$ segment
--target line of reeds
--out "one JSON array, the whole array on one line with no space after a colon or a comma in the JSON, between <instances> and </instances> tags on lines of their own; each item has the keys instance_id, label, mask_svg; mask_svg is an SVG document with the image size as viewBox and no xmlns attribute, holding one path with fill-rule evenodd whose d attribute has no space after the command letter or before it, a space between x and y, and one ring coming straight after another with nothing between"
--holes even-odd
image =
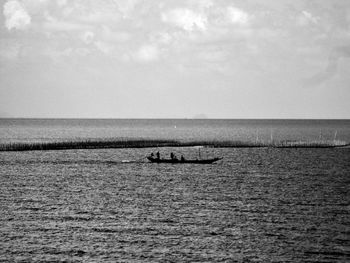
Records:
<instances>
[{"instance_id":1,"label":"line of reeds","mask_svg":"<svg viewBox=\"0 0 350 263\"><path fill-rule=\"evenodd\" d=\"M22 142L6 143L0 144L0 151L23 151L46 150L59 150L82 149L91 149L114 148L139 148L160 147L172 146L177 142L170 140L156 140L134 139L119 139L117 140L81 140L65 141L43 142Z\"/></svg>"},{"instance_id":2,"label":"line of reeds","mask_svg":"<svg viewBox=\"0 0 350 263\"><path fill-rule=\"evenodd\" d=\"M198 146L218 148L241 148L262 147L285 148L329 148L350 146L350 143L338 140L306 141L287 140L281 141L211 141L207 140L197 141L158 140L150 139L112 139L108 140L104 139L101 140L97 139L92 140L80 140L66 141L44 142L22 142L6 143L0 144L0 151L23 151L46 150L60 150L83 149L121 148L145 148L168 147L191 147Z\"/></svg>"},{"instance_id":3,"label":"line of reeds","mask_svg":"<svg viewBox=\"0 0 350 263\"><path fill-rule=\"evenodd\" d=\"M201 141L181 143L181 146L201 146L219 148L245 148L260 147L283 148L328 148L343 147L350 146L350 144L345 141L335 140L310 141L288 140L283 140L281 141Z\"/></svg>"},{"instance_id":4,"label":"line of reeds","mask_svg":"<svg viewBox=\"0 0 350 263\"><path fill-rule=\"evenodd\" d=\"M284 140L286 141L279 141L274 143L273 147L282 148L329 148L342 147L349 146L349 143L345 142L346 141L334 140L326 140L306 141Z\"/></svg>"}]
</instances>

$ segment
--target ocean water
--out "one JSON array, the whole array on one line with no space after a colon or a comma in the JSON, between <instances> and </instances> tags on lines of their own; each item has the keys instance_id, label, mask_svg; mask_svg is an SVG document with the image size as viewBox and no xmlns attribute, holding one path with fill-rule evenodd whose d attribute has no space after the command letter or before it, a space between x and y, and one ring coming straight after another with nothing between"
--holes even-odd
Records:
<instances>
[{"instance_id":1,"label":"ocean water","mask_svg":"<svg viewBox=\"0 0 350 263\"><path fill-rule=\"evenodd\" d=\"M188 140L230 140L253 141L259 140L266 141L271 139L282 140L331 140L336 139L350 142L350 120L219 120L195 120L177 119L159 120L155 119L151 120L143 119L138 120L132 119L101 119L81 120L63 119L59 120L51 119L0 119L0 143L8 142L49 141L72 140L76 139L125 138L167 139Z\"/></svg>"},{"instance_id":2,"label":"ocean water","mask_svg":"<svg viewBox=\"0 0 350 263\"><path fill-rule=\"evenodd\" d=\"M198 154L198 148L187 148L135 149L95 149L56 151L0 152L0 261L7 262L234 262L350 262L350 148L319 149L229 148L201 149L202 157L222 156L223 160L213 165L179 164L175 165L147 163L144 157L151 152L160 151L163 156L173 152L195 158ZM271 133L278 138L305 138L334 137L349 141L350 121L273 121L197 120L193 123L189 120L0 120L0 136L2 141L41 141L80 138L140 137L153 138L237 138L242 140L256 137L270 139Z\"/></svg>"}]
</instances>

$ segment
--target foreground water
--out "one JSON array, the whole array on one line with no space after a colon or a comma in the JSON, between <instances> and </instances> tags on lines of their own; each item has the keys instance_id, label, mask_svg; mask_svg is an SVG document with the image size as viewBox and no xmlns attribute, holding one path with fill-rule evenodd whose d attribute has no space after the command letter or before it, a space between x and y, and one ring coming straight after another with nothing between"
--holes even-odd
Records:
<instances>
[{"instance_id":1,"label":"foreground water","mask_svg":"<svg viewBox=\"0 0 350 263\"><path fill-rule=\"evenodd\" d=\"M250 149L202 149L202 157L222 156L223 160L214 165L202 165L184 164L172 165L147 163L144 157L152 151L160 150L163 156L173 151L178 155L183 154L188 158L197 158L197 148L162 148L158 149L120 149L17 152L0 152L0 261L31 262L66 261L96 262L137 261L165 262L197 261L218 262L223 261L242 262L350 262L350 148L328 149L274 149L270 148ZM0 124L0 142L36 142L94 138L141 138L193 140L239 140L248 141L277 139L286 140L309 140L338 139L350 142L350 121L254 120L31 120L1 119Z\"/></svg>"},{"instance_id":2,"label":"foreground water","mask_svg":"<svg viewBox=\"0 0 350 263\"><path fill-rule=\"evenodd\" d=\"M350 149L215 149L202 151L202 155L223 156L223 160L214 165L198 165L188 164L174 165L146 163L143 158L147 153L160 149L122 149L20 152L0 152L0 261L35 262L61 261L102 262L128 261L133 262L181 262L185 261L230 262L350 262ZM161 154L168 154L172 151L191 157L197 156L197 150L192 148L161 148Z\"/></svg>"}]
</instances>

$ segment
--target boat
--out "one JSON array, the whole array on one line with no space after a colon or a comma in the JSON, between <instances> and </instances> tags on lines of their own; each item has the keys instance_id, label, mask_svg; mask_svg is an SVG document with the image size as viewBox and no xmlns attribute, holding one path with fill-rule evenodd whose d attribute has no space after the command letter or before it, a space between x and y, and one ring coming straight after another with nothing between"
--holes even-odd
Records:
<instances>
[{"instance_id":1,"label":"boat","mask_svg":"<svg viewBox=\"0 0 350 263\"><path fill-rule=\"evenodd\" d=\"M155 163L163 163L180 164L184 163L203 164L211 164L222 159L222 158L217 157L208 159L169 159L161 159L150 156L147 156L147 158L150 162Z\"/></svg>"}]
</instances>

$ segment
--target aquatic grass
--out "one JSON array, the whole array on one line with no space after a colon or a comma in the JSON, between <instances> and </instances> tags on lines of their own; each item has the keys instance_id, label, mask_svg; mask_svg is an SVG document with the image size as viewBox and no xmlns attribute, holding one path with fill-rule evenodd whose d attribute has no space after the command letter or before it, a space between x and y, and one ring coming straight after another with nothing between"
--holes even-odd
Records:
<instances>
[{"instance_id":1,"label":"aquatic grass","mask_svg":"<svg viewBox=\"0 0 350 263\"><path fill-rule=\"evenodd\" d=\"M198 141L181 143L181 146L198 146L220 148L247 148L260 147L283 148L329 148L350 146L350 144L345 141L335 140L310 141L295 140L283 140L279 141Z\"/></svg>"},{"instance_id":2,"label":"aquatic grass","mask_svg":"<svg viewBox=\"0 0 350 263\"><path fill-rule=\"evenodd\" d=\"M104 140L106 139L98 140L91 140L86 140L59 141L43 142L22 142L4 143L0 144L0 151L23 151L46 150L60 150L83 149L91 149L114 148L138 148L161 147L171 146L177 142L170 140L160 140L138 139L122 139Z\"/></svg>"},{"instance_id":3,"label":"aquatic grass","mask_svg":"<svg viewBox=\"0 0 350 263\"><path fill-rule=\"evenodd\" d=\"M311 141L289 140L276 141L272 140L268 141L233 141L225 140L227 141L211 140L191 141L144 139L138 139L120 138L118 139L93 139L81 140L38 142L13 142L0 144L0 151L20 151L61 150L84 149L120 148L146 148L169 147L193 147L198 146L216 148L244 148L261 147L284 148L329 148L350 146L350 144L344 141L336 140L323 140Z\"/></svg>"},{"instance_id":4,"label":"aquatic grass","mask_svg":"<svg viewBox=\"0 0 350 263\"><path fill-rule=\"evenodd\" d=\"M283 141L281 141L274 143L273 147L282 148L327 148L342 147L349 146L349 143L339 140L325 140L307 141L287 140Z\"/></svg>"}]
</instances>

